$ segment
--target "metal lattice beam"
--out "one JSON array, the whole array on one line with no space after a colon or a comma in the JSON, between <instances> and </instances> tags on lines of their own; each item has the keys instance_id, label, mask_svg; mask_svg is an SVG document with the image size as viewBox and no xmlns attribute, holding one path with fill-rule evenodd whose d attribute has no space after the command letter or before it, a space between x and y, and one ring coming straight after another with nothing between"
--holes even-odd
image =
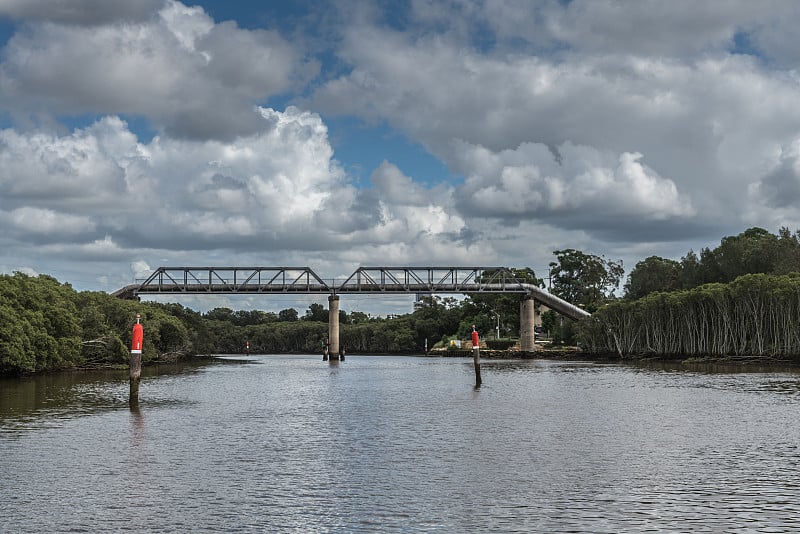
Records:
<instances>
[{"instance_id":1,"label":"metal lattice beam","mask_svg":"<svg viewBox=\"0 0 800 534\"><path fill-rule=\"evenodd\" d=\"M337 293L462 293L485 292L526 293L521 280L515 277L509 269L502 267L361 267L335 288Z\"/></svg>"},{"instance_id":2,"label":"metal lattice beam","mask_svg":"<svg viewBox=\"0 0 800 534\"><path fill-rule=\"evenodd\" d=\"M330 293L334 290L308 267L161 267L137 287L136 294L185 293L214 293L237 294L280 293Z\"/></svg>"},{"instance_id":3,"label":"metal lattice beam","mask_svg":"<svg viewBox=\"0 0 800 534\"><path fill-rule=\"evenodd\" d=\"M128 286L117 291L113 295L123 298L135 298L139 295L156 294L248 294L293 293L301 294L406 293L426 294L439 293L526 293L555 310L569 317L578 318L589 316L587 312L535 286L515 277L512 271L503 267L360 267L340 284L333 281L326 282L308 267L160 267L142 283Z\"/></svg>"}]
</instances>

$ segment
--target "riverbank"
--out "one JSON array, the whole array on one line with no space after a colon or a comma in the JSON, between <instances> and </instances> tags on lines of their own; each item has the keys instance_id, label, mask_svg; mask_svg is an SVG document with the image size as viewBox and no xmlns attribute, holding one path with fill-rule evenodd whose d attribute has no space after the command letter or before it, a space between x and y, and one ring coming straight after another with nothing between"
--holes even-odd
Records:
<instances>
[{"instance_id":1,"label":"riverbank","mask_svg":"<svg viewBox=\"0 0 800 534\"><path fill-rule=\"evenodd\" d=\"M587 359L586 354L582 352L576 347L565 347L563 348L555 348L541 349L534 351L523 351L516 349L511 349L501 350L480 348L480 358L492 359ZM432 350L424 355L428 357L472 357L473 353L472 349L447 349L445 350Z\"/></svg>"},{"instance_id":2,"label":"riverbank","mask_svg":"<svg viewBox=\"0 0 800 534\"><path fill-rule=\"evenodd\" d=\"M620 358L617 353L605 353L601 354L585 352L574 346L551 347L534 351L480 349L481 359L492 360L515 359L530 360L537 359L557 361L585 361L603 363L617 363L640 364L655 363L694 366L717 365L746 368L793 367L800 367L800 355L794 357L742 356L738 355L694 357L644 355L637 357ZM99 364L93 363L89 365L27 373L0 374L0 378L28 377L46 375L55 375L74 372L128 370L128 364L116 362L117 363ZM350 353L346 355L357 358L363 356L420 356L432 358L472 358L472 351L465 349L449 350L433 350L423 354L395 353ZM216 359L219 355L205 354L198 354L163 360L156 359L143 363L143 368L154 368L159 366L200 362ZM225 354L232 356L249 356L242 352L241 354ZM282 354L308 354L291 352Z\"/></svg>"},{"instance_id":3,"label":"riverbank","mask_svg":"<svg viewBox=\"0 0 800 534\"><path fill-rule=\"evenodd\" d=\"M691 357L664 355L645 355L621 357L616 353L592 353L581 351L579 347L554 347L532 351L480 349L480 356L484 359L541 359L552 360L633 363L643 363L652 362L695 365L713 364L747 366L800 366L800 355L794 356L775 356L735 355ZM447 358L456 357L472 357L472 351L464 349L456 350L441 350L431 351L424 356L431 357L443 357Z\"/></svg>"}]
</instances>

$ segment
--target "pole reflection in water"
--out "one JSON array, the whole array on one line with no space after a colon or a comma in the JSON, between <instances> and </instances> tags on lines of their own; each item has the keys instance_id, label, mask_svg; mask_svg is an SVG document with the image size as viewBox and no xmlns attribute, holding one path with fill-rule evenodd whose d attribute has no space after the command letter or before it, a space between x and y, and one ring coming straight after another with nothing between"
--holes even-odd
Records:
<instances>
[{"instance_id":1,"label":"pole reflection in water","mask_svg":"<svg viewBox=\"0 0 800 534\"><path fill-rule=\"evenodd\" d=\"M138 403L135 406L131 404L130 409L132 428L131 436L132 435L131 445L132 443L132 449L136 449L140 447L144 441L145 437L145 421Z\"/></svg>"}]
</instances>

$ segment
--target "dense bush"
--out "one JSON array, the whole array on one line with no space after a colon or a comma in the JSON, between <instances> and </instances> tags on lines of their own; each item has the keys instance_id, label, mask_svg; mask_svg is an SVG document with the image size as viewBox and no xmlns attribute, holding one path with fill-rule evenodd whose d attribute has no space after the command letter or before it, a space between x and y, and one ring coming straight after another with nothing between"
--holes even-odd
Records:
<instances>
[{"instance_id":1,"label":"dense bush","mask_svg":"<svg viewBox=\"0 0 800 534\"><path fill-rule=\"evenodd\" d=\"M34 278L21 274L0 276L0 372L30 372L71 367L83 363L84 359L82 348L82 329L75 300L76 292L68 285L59 283L53 277L43 276Z\"/></svg>"},{"instance_id":2,"label":"dense bush","mask_svg":"<svg viewBox=\"0 0 800 534\"><path fill-rule=\"evenodd\" d=\"M668 292L692 288L711 283L728 283L745 274L769 274L782 275L797 271L800 267L800 231L791 232L788 228L781 228L776 235L755 226L735 236L721 238L720 245L713 249L703 248L698 256L692 249L679 261L652 256L637 263L629 275L625 288L625 296L629 299L638 299L654 292Z\"/></svg>"},{"instance_id":3,"label":"dense bush","mask_svg":"<svg viewBox=\"0 0 800 534\"><path fill-rule=\"evenodd\" d=\"M144 326L143 362L170 359L200 354L243 353L248 342L252 353L320 353L328 336L327 311L313 306L302 320L295 310L284 310L279 314L259 312L236 312L223 308L214 309L204 315L177 304L160 304L121 300L102 292L77 292L70 286L45 275L34 277L16 273L12 275L0 275L0 374L18 374L92 366L124 365L128 361L132 326L138 313ZM414 313L391 319L371 318L362 313L342 314L339 343L349 352L396 353L422 352L426 339L431 344L458 329L460 310L453 299L428 298ZM474 312L477 306L472 303L470 311Z\"/></svg>"},{"instance_id":4,"label":"dense bush","mask_svg":"<svg viewBox=\"0 0 800 534\"><path fill-rule=\"evenodd\" d=\"M100 292L77 292L68 284L63 284L46 275L34 277L19 273L12 275L0 275L0 374L15 374L124 363L128 361L131 331L137 312L147 325L143 362L193 352L195 348L191 342L189 329L182 319L169 312L174 311L161 305L120 300Z\"/></svg>"},{"instance_id":5,"label":"dense bush","mask_svg":"<svg viewBox=\"0 0 800 534\"><path fill-rule=\"evenodd\" d=\"M738 355L771 356L800 356L800 273L785 275L750 274L740 277L728 284L708 284L689 290L670 293L653 293L642 299L609 304L578 324L580 340L587 351L598 353L616 353L622 357L642 355L713 356Z\"/></svg>"},{"instance_id":6,"label":"dense bush","mask_svg":"<svg viewBox=\"0 0 800 534\"><path fill-rule=\"evenodd\" d=\"M612 294L621 277L622 264L571 249L555 251L558 261L550 266L553 293L597 312L590 318L576 323L546 311L543 325L555 344L579 342L590 353L616 353L624 357L639 355L800 355L800 274L788 274L800 267L800 233L781 228L778 236L754 227L736 236L723 238L718 249L702 249L699 260L692 251L679 262L652 257L636 265L626 286L627 300L620 301ZM160 304L121 300L100 292L79 292L49 276L0 275L0 374L17 374L92 366L119 365L128 362L132 326L138 313L145 327L144 362L201 354L243 353L248 342L252 353L320 353L328 335L327 309L314 303L302 317L293 309L281 310L279 314L218 308L202 314L177 304ZM480 293L458 299L423 296L413 313L390 319L372 318L362 313L340 311L340 345L348 352L375 353L418 353L454 335L467 340L474 326L483 334L499 329L508 337L515 335L519 320L519 295ZM514 275L538 286L544 284L530 269L515 269ZM488 341L489 348L508 348L512 341Z\"/></svg>"}]
</instances>

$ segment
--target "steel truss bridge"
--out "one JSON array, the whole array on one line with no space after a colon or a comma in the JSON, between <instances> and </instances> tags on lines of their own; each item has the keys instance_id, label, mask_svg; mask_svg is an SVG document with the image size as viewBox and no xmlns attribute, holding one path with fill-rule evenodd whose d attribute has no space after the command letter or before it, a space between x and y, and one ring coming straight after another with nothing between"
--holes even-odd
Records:
<instances>
[{"instance_id":1,"label":"steel truss bridge","mask_svg":"<svg viewBox=\"0 0 800 534\"><path fill-rule=\"evenodd\" d=\"M190 294L330 294L383 294L410 293L423 294L446 293L511 293L528 294L545 305L571 318L581 318L589 315L586 311L567 302L530 283L516 277L510 269L503 267L361 267L344 279L323 279L308 267L159 267L149 277L138 283L127 286L112 294L121 298L137 298L141 295Z\"/></svg>"}]
</instances>

